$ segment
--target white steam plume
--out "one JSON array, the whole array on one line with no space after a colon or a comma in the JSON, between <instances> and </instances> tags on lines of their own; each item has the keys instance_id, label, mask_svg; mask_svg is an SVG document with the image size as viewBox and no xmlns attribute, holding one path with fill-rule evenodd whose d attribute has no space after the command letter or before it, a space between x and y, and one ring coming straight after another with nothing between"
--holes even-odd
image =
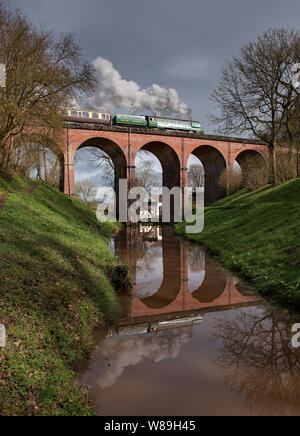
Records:
<instances>
[{"instance_id":1,"label":"white steam plume","mask_svg":"<svg viewBox=\"0 0 300 436\"><path fill-rule=\"evenodd\" d=\"M120 108L128 109L132 113L140 113L144 111L149 111L158 116L169 116L173 115L182 118L190 118L190 111L187 105L180 101L179 95L175 89L168 89L164 88L154 83L150 88L142 89L136 82L123 79L120 74L114 67L110 61L100 57L98 57L93 63L99 82L99 86L94 95L87 99L86 104L95 110L102 111L106 111L114 113Z\"/></svg>"}]
</instances>

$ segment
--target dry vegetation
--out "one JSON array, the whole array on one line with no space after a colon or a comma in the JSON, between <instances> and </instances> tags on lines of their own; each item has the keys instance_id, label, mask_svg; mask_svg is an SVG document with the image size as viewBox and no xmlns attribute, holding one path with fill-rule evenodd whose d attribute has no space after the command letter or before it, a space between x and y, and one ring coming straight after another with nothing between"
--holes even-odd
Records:
<instances>
[{"instance_id":1,"label":"dry vegetation","mask_svg":"<svg viewBox=\"0 0 300 436\"><path fill-rule=\"evenodd\" d=\"M69 104L78 94L91 91L94 87L94 79L92 67L85 62L78 47L70 35L66 35L57 40L51 31L35 27L18 9L11 9L0 1L0 62L6 66L6 87L1 89L0 110L0 165L2 170L14 170L24 166L27 160L26 154L31 153L33 144L38 144L44 147L48 147L57 153L59 147L62 126L59 110Z\"/></svg>"},{"instance_id":2,"label":"dry vegetation","mask_svg":"<svg viewBox=\"0 0 300 436\"><path fill-rule=\"evenodd\" d=\"M272 164L271 160L264 162L260 156L255 157L251 156L244 159L241 165L241 171L235 170L224 170L219 179L219 186L225 190L229 196L239 191L242 187L252 191L259 189L268 185L272 179ZM277 163L277 172L278 184L282 184L290 180L297 178L299 174L299 169L297 172L297 164L299 167L299 159L296 152L289 150L280 149L277 153L276 159Z\"/></svg>"},{"instance_id":3,"label":"dry vegetation","mask_svg":"<svg viewBox=\"0 0 300 436\"><path fill-rule=\"evenodd\" d=\"M240 171L233 170L227 171L229 170L224 170L221 175L218 182L220 187L229 195L236 193L241 187L243 179L242 174Z\"/></svg>"}]
</instances>

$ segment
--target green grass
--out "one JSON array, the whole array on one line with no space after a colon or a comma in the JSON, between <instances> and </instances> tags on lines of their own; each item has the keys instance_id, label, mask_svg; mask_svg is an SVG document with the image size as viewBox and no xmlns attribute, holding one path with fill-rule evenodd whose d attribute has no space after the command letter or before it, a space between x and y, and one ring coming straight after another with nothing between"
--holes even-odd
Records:
<instances>
[{"instance_id":1,"label":"green grass","mask_svg":"<svg viewBox=\"0 0 300 436\"><path fill-rule=\"evenodd\" d=\"M265 296L270 297L273 301L300 313L300 180L294 180L277 187L267 187L251 193L244 190L234 195L219 201L205 210L205 225L204 230L201 234L185 235L185 223L177 224L176 233L202 244L212 253L218 256L222 264L253 283L258 291Z\"/></svg>"},{"instance_id":2,"label":"green grass","mask_svg":"<svg viewBox=\"0 0 300 436\"><path fill-rule=\"evenodd\" d=\"M113 322L117 316L118 306L112 283L119 268L107 245L107 238L112 234L113 224L98 224L94 212L75 200L70 199L49 186L42 184L30 195L24 191L34 183L30 180L17 178L9 180L0 178L0 194L9 191L16 192L7 197L5 209L0 210L0 322L5 325L7 332L7 348L0 348L0 415L88 415L92 413L87 403L86 392L75 382L73 366L86 357L93 347L93 328Z\"/></svg>"}]
</instances>

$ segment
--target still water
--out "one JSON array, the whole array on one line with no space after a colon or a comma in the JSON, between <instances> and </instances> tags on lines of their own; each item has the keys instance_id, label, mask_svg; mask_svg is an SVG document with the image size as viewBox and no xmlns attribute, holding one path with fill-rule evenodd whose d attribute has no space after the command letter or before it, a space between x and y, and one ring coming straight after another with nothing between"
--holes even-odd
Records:
<instances>
[{"instance_id":1,"label":"still water","mask_svg":"<svg viewBox=\"0 0 300 436\"><path fill-rule=\"evenodd\" d=\"M82 376L83 382L89 386L91 402L101 414L112 416L181 416L224 415L300 415L300 351L291 347L292 324L282 313L254 295L248 287L215 263L202 248L174 236L171 227L140 226L128 228L111 242L111 248L120 259L130 265L134 283L132 296L121 296L122 313L118 325L112 329L98 332L98 344Z\"/></svg>"}]
</instances>

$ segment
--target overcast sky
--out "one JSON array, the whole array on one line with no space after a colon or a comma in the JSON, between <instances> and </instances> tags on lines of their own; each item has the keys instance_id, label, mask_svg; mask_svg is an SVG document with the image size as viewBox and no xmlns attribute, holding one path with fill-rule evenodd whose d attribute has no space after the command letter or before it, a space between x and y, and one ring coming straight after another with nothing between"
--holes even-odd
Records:
<instances>
[{"instance_id":1,"label":"overcast sky","mask_svg":"<svg viewBox=\"0 0 300 436\"><path fill-rule=\"evenodd\" d=\"M154 83L167 88L176 88L182 101L188 104L193 109L193 118L201 121L206 132L211 133L212 127L208 125L207 114L213 110L209 97L213 89L217 86L220 75L220 69L226 60L237 54L242 44L252 41L266 29L276 26L299 27L300 11L300 0L206 0L153 0L149 1L129 0L10 0L11 4L20 7L32 21L53 29L58 33L68 32L73 34L88 60L92 61L99 56L111 61L124 79L136 81L142 88L148 88Z\"/></svg>"},{"instance_id":2,"label":"overcast sky","mask_svg":"<svg viewBox=\"0 0 300 436\"><path fill-rule=\"evenodd\" d=\"M272 27L285 26L299 28L300 0L184 0L154 0L150 1L130 0L9 0L7 2L23 10L33 22L54 30L59 35L63 33L71 33L82 48L86 58L91 62L100 57L110 61L124 79L136 82L143 90L157 84L164 88L175 88L179 94L181 102L186 103L192 110L192 119L201 121L206 133L213 133L213 128L208 121L208 114L215 110L209 99L220 78L220 70L224 63L238 53L241 46L253 40L264 31ZM77 160L76 180L83 178L88 174L99 187L102 183L103 174L95 169L88 168L86 150L81 150ZM160 170L160 165L156 163L156 170Z\"/></svg>"}]
</instances>

